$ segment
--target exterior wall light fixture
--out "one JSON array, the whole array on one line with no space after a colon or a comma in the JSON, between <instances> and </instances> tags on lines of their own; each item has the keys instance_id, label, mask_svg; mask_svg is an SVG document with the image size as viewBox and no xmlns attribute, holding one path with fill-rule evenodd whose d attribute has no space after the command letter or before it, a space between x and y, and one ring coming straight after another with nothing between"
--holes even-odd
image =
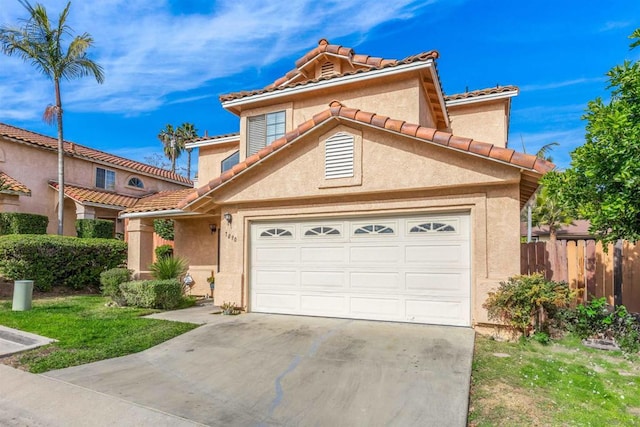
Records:
<instances>
[{"instance_id":1,"label":"exterior wall light fixture","mask_svg":"<svg viewBox=\"0 0 640 427\"><path fill-rule=\"evenodd\" d=\"M215 224L209 224L209 226L211 234L214 234L217 230L217 225Z\"/></svg>"},{"instance_id":2,"label":"exterior wall light fixture","mask_svg":"<svg viewBox=\"0 0 640 427\"><path fill-rule=\"evenodd\" d=\"M225 212L223 216L229 225L230 224L232 223L232 216L228 211L226 214Z\"/></svg>"}]
</instances>

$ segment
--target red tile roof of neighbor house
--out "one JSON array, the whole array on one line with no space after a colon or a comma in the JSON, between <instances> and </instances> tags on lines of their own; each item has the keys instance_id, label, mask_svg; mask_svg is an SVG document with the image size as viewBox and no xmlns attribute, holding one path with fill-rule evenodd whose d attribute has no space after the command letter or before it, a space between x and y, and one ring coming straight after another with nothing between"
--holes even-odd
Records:
<instances>
[{"instance_id":1,"label":"red tile roof of neighbor house","mask_svg":"<svg viewBox=\"0 0 640 427\"><path fill-rule=\"evenodd\" d=\"M283 148L318 126L331 119L344 119L357 123L378 127L394 133L418 139L460 152L466 153L523 169L541 175L555 168L553 164L534 155L517 152L513 150L496 146L492 144L454 135L450 133L368 112L346 107L337 101L333 101L328 109L317 114L291 131L217 177L197 189L188 189L158 194L141 199L135 207L127 209L125 213L156 211L175 209L183 209L193 202L209 193L243 172L258 162ZM536 189L532 188L531 193Z\"/></svg>"},{"instance_id":2,"label":"red tile roof of neighbor house","mask_svg":"<svg viewBox=\"0 0 640 427\"><path fill-rule=\"evenodd\" d=\"M133 207L140 199L140 197L130 196L102 190L91 189L66 183L64 187L64 192L66 196L79 203L92 203L124 208ZM49 181L49 186L58 191L58 183L54 181Z\"/></svg>"},{"instance_id":3,"label":"red tile roof of neighbor house","mask_svg":"<svg viewBox=\"0 0 640 427\"><path fill-rule=\"evenodd\" d=\"M476 90L445 96L445 101L459 100L462 99L473 98L488 95L510 92L519 90L518 86L509 85L507 86L497 86L495 87Z\"/></svg>"},{"instance_id":4,"label":"red tile roof of neighbor house","mask_svg":"<svg viewBox=\"0 0 640 427\"><path fill-rule=\"evenodd\" d=\"M368 55L356 54L352 48L331 44L325 39L320 39L318 46L308 52L295 63L296 68L290 71L284 76L278 79L273 83L262 89L247 91L243 91L221 95L219 99L224 102L251 96L318 82L324 80L328 80L346 76L358 74L389 67L395 67L400 65L437 59L439 55L438 51L433 50L409 56L401 60L393 59L385 59ZM362 68L344 73L340 73L294 82L289 81L299 76L303 76L301 69L308 63L323 54L331 54L336 56L340 56L347 60L352 64Z\"/></svg>"},{"instance_id":5,"label":"red tile roof of neighbor house","mask_svg":"<svg viewBox=\"0 0 640 427\"><path fill-rule=\"evenodd\" d=\"M173 172L139 162L113 155L78 144L69 141L65 141L64 148L66 155L109 164L141 173L153 176L180 184L192 186L192 181L187 178ZM8 138L49 150L57 150L57 139L6 124L0 122L0 136Z\"/></svg>"},{"instance_id":6,"label":"red tile roof of neighbor house","mask_svg":"<svg viewBox=\"0 0 640 427\"><path fill-rule=\"evenodd\" d=\"M192 187L189 189L184 189L172 191L164 191L142 198L132 207L126 209L125 213L150 212L175 209L179 202L195 191Z\"/></svg>"},{"instance_id":7,"label":"red tile roof of neighbor house","mask_svg":"<svg viewBox=\"0 0 640 427\"><path fill-rule=\"evenodd\" d=\"M5 187L0 192L1 193L20 193L26 195L31 196L31 190L25 185L14 178L3 172L0 172L0 183Z\"/></svg>"}]
</instances>

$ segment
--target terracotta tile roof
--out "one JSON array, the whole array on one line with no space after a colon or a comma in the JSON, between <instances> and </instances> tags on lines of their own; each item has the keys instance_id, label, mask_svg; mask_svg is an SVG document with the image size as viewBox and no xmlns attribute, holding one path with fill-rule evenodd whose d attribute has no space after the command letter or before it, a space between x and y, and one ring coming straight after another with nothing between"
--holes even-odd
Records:
<instances>
[{"instance_id":1,"label":"terracotta tile roof","mask_svg":"<svg viewBox=\"0 0 640 427\"><path fill-rule=\"evenodd\" d=\"M510 85L508 86L499 86L471 91L445 96L445 101L457 100L471 98L482 96L502 93L514 91L519 91L519 88L516 86Z\"/></svg>"},{"instance_id":2,"label":"terracotta tile roof","mask_svg":"<svg viewBox=\"0 0 640 427\"><path fill-rule=\"evenodd\" d=\"M127 208L123 213L152 212L176 209L180 201L188 197L191 193L195 193L195 189L191 188L189 189L184 189L172 191L164 191L139 199L135 206Z\"/></svg>"},{"instance_id":3,"label":"terracotta tile roof","mask_svg":"<svg viewBox=\"0 0 640 427\"><path fill-rule=\"evenodd\" d=\"M382 128L392 132L450 148L457 151L471 154L514 166L536 174L543 174L555 168L552 163L535 156L496 146L492 144L454 135L450 133L406 122L344 106L339 101L332 101L329 109L322 111L272 143L246 159L221 175L186 196L176 207L181 209L219 187L255 164L296 140L301 136L331 119L344 119L358 123Z\"/></svg>"},{"instance_id":4,"label":"terracotta tile roof","mask_svg":"<svg viewBox=\"0 0 640 427\"><path fill-rule=\"evenodd\" d=\"M102 190L91 189L79 186L69 184L65 184L64 189L65 196L66 196L79 203L92 203L125 208L134 206L140 198L138 197L120 194ZM58 191L58 183L54 181L49 181L49 186Z\"/></svg>"},{"instance_id":5,"label":"terracotta tile roof","mask_svg":"<svg viewBox=\"0 0 640 427\"><path fill-rule=\"evenodd\" d=\"M167 170L131 160L113 155L81 145L71 142L65 140L64 147L65 153L69 156L83 158L92 161L97 161L153 176L185 185L192 185L192 181L180 175ZM0 122L0 136L16 140L50 150L57 150L57 139L6 124Z\"/></svg>"},{"instance_id":6,"label":"terracotta tile roof","mask_svg":"<svg viewBox=\"0 0 640 427\"><path fill-rule=\"evenodd\" d=\"M0 172L0 182L7 187L0 191L2 193L18 193L26 195L31 196L31 190L25 185L14 178L3 172Z\"/></svg>"},{"instance_id":7,"label":"terracotta tile roof","mask_svg":"<svg viewBox=\"0 0 640 427\"><path fill-rule=\"evenodd\" d=\"M239 137L240 133L236 132L237 133L231 133L213 136L205 136L192 139L186 142L190 144L204 141L214 141L218 139L228 138L233 137Z\"/></svg>"},{"instance_id":8,"label":"terracotta tile roof","mask_svg":"<svg viewBox=\"0 0 640 427\"><path fill-rule=\"evenodd\" d=\"M219 98L221 102L225 102L246 97L319 82L319 81L328 80L358 74L390 67L395 67L400 65L437 59L439 55L438 51L433 50L415 55L409 56L401 60L393 59L385 59L366 55L356 54L352 48L329 44L326 39L321 39L318 46L306 53L303 57L296 61L296 68L290 71L284 76L278 79L273 83L262 89L244 91L221 95ZM353 71L309 79L306 78L300 81L290 82L293 79L304 76L301 72L301 68L319 56L326 53L330 53L335 55L345 57L351 64L361 67Z\"/></svg>"}]
</instances>

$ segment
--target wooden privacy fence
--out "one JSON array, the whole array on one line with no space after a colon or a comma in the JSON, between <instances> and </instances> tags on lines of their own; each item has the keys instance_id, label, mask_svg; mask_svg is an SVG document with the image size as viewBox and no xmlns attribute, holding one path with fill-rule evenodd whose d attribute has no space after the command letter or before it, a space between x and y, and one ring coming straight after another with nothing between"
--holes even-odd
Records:
<instances>
[{"instance_id":1,"label":"wooden privacy fence","mask_svg":"<svg viewBox=\"0 0 640 427\"><path fill-rule=\"evenodd\" d=\"M617 245L609 244L607 253L605 252L602 243L594 240L560 241L553 242L544 242L522 243L521 248L521 274L543 273L548 280L561 281L567 282L571 288L579 291L578 298L580 302L593 298L606 297L609 304L624 304L631 312L640 312L640 243L636 244L625 241Z\"/></svg>"}]
</instances>

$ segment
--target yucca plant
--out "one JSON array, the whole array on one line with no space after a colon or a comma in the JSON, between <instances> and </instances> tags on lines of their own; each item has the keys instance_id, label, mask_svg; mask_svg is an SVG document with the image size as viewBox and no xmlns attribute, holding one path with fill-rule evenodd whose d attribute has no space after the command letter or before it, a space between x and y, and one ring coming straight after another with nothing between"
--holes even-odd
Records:
<instances>
[{"instance_id":1,"label":"yucca plant","mask_svg":"<svg viewBox=\"0 0 640 427\"><path fill-rule=\"evenodd\" d=\"M151 274L154 278L159 280L178 279L188 271L188 263L184 258L178 257L160 257L153 263L149 267Z\"/></svg>"}]
</instances>

